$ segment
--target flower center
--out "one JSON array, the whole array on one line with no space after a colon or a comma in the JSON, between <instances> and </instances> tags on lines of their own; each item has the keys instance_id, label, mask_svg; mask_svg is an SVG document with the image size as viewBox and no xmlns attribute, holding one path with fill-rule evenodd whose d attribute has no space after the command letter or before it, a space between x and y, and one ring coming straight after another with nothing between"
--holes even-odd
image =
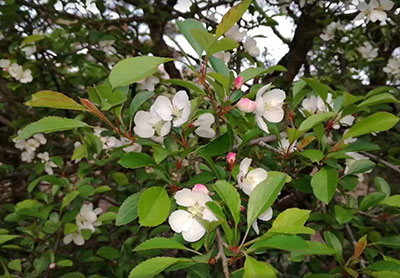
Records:
<instances>
[{"instance_id":1,"label":"flower center","mask_svg":"<svg viewBox=\"0 0 400 278\"><path fill-rule=\"evenodd\" d=\"M194 205L188 208L189 213L191 213L192 217L197 217L195 216L202 218L203 213L204 209L205 208L201 206L196 202Z\"/></svg>"},{"instance_id":2,"label":"flower center","mask_svg":"<svg viewBox=\"0 0 400 278\"><path fill-rule=\"evenodd\" d=\"M246 184L247 183L250 184L254 183L254 178L251 176L246 176L244 180Z\"/></svg>"},{"instance_id":3,"label":"flower center","mask_svg":"<svg viewBox=\"0 0 400 278\"><path fill-rule=\"evenodd\" d=\"M161 134L161 130L165 122L162 120L159 121L155 124L153 126L154 129L156 130L157 134Z\"/></svg>"},{"instance_id":4,"label":"flower center","mask_svg":"<svg viewBox=\"0 0 400 278\"><path fill-rule=\"evenodd\" d=\"M174 119L180 118L182 114L183 110L184 109L180 109L174 106L173 105L172 112Z\"/></svg>"}]
</instances>

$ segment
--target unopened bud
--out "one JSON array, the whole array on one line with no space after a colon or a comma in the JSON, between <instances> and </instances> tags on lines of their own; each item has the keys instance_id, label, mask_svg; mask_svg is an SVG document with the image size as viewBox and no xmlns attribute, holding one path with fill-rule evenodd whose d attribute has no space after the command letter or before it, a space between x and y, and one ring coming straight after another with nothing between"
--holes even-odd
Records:
<instances>
[{"instance_id":1,"label":"unopened bud","mask_svg":"<svg viewBox=\"0 0 400 278\"><path fill-rule=\"evenodd\" d=\"M237 77L236 77L233 83L234 89L237 90L241 88L243 84L243 77L239 76Z\"/></svg>"},{"instance_id":2,"label":"unopened bud","mask_svg":"<svg viewBox=\"0 0 400 278\"><path fill-rule=\"evenodd\" d=\"M233 152L229 152L226 157L227 162L230 164L234 164L236 158L236 154Z\"/></svg>"},{"instance_id":3,"label":"unopened bud","mask_svg":"<svg viewBox=\"0 0 400 278\"><path fill-rule=\"evenodd\" d=\"M247 98L241 98L237 105L237 106L239 109L240 110L247 113L254 112L256 108L256 102L251 100Z\"/></svg>"},{"instance_id":4,"label":"unopened bud","mask_svg":"<svg viewBox=\"0 0 400 278\"><path fill-rule=\"evenodd\" d=\"M195 184L194 188L193 186L192 192L196 192L198 191L208 194L209 192L206 186L202 184Z\"/></svg>"}]
</instances>

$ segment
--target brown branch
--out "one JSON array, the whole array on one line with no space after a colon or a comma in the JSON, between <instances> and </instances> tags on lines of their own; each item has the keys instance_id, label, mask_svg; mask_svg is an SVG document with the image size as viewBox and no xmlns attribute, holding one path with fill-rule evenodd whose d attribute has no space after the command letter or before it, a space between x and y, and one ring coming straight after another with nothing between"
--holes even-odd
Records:
<instances>
[{"instance_id":1,"label":"brown branch","mask_svg":"<svg viewBox=\"0 0 400 278\"><path fill-rule=\"evenodd\" d=\"M218 248L218 253L216 257L214 258L219 259L221 259L224 276L225 278L229 278L230 276L229 271L228 260L224 252L224 242L220 233L219 229L217 227L216 232L216 236Z\"/></svg>"}]
</instances>

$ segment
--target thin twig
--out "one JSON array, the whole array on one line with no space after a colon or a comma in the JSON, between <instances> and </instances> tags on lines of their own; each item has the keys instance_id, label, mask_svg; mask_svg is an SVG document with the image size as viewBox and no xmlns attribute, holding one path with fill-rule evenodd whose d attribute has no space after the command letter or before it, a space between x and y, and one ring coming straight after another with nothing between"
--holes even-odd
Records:
<instances>
[{"instance_id":1,"label":"thin twig","mask_svg":"<svg viewBox=\"0 0 400 278\"><path fill-rule=\"evenodd\" d=\"M384 165L399 173L400 173L400 167L392 164L387 161L384 160L375 155L368 152L360 152L364 155L370 158L375 161Z\"/></svg>"},{"instance_id":2,"label":"thin twig","mask_svg":"<svg viewBox=\"0 0 400 278\"><path fill-rule=\"evenodd\" d=\"M225 278L229 278L230 276L229 271L228 260L226 256L225 256L223 243L224 243L221 235L219 229L217 229L216 232L216 236L218 248L218 253L216 257L216 259L221 259L224 276Z\"/></svg>"}]
</instances>

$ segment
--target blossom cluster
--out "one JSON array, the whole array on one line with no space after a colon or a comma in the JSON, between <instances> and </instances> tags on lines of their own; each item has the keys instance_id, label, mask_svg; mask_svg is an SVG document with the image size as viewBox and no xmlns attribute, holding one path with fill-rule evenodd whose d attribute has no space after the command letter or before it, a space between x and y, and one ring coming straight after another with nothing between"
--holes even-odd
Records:
<instances>
[{"instance_id":1,"label":"blossom cluster","mask_svg":"<svg viewBox=\"0 0 400 278\"><path fill-rule=\"evenodd\" d=\"M124 137L122 137L119 139L114 136L105 136L101 134L106 130L106 129L99 127L95 127L94 130L94 135L96 135L100 140L102 144L102 149L104 150L108 150L110 149L123 147L123 151L126 152L141 152L142 148L140 144L135 143L131 144L133 143L128 139Z\"/></svg>"},{"instance_id":2,"label":"blossom cluster","mask_svg":"<svg viewBox=\"0 0 400 278\"><path fill-rule=\"evenodd\" d=\"M47 143L47 140L42 133L37 133L32 138L25 140L17 140L13 139L16 148L23 151L21 154L21 160L29 163L33 160L35 156L35 152L38 147Z\"/></svg>"},{"instance_id":3,"label":"blossom cluster","mask_svg":"<svg viewBox=\"0 0 400 278\"><path fill-rule=\"evenodd\" d=\"M102 208L97 208L93 210L93 203L88 204L83 204L78 215L76 216L75 221L77 227L76 231L73 232L66 235L63 240L64 243L67 244L71 243L73 241L75 244L80 246L84 244L85 240L82 234L82 230L89 230L94 233L96 227L100 226L102 223L98 219L98 215L102 213Z\"/></svg>"},{"instance_id":4,"label":"blossom cluster","mask_svg":"<svg viewBox=\"0 0 400 278\"><path fill-rule=\"evenodd\" d=\"M12 77L18 81L22 83L29 83L33 80L32 73L30 69L26 69L24 70L22 66L17 64L18 63L11 63L11 61L7 59L0 59L0 67L1 67L3 71L7 71L10 75Z\"/></svg>"},{"instance_id":5,"label":"blossom cluster","mask_svg":"<svg viewBox=\"0 0 400 278\"><path fill-rule=\"evenodd\" d=\"M365 18L367 22L370 21L374 22L378 21L378 20L382 22L386 21L387 17L387 15L385 11L388 11L392 9L394 5L393 1L387 0L371 0L368 4L365 2L361 2L358 4L358 8L361 12L356 16L355 20L361 20Z\"/></svg>"},{"instance_id":6,"label":"blossom cluster","mask_svg":"<svg viewBox=\"0 0 400 278\"><path fill-rule=\"evenodd\" d=\"M139 111L135 114L134 119L135 126L134 131L139 137L146 138L150 138L156 135L162 137L166 136L170 131L172 126L178 128L184 125L189 120L191 109L191 104L188 96L185 91L181 90L176 93L171 101L167 96L158 96L153 104L150 108L150 111ZM215 132L211 127L215 120L214 116L210 113L204 113L197 118L192 124L197 127L194 132L200 137L211 138L215 136Z\"/></svg>"}]
</instances>

